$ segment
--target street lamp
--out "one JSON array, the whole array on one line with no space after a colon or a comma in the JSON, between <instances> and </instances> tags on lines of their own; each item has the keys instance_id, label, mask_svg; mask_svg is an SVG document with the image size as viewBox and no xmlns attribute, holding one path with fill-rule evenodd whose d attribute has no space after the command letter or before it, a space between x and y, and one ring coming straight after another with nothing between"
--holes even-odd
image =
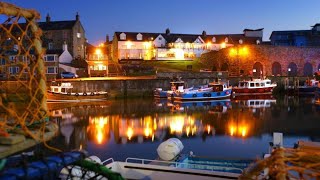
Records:
<instances>
[{"instance_id":1,"label":"street lamp","mask_svg":"<svg viewBox=\"0 0 320 180\"><path fill-rule=\"evenodd\" d=\"M243 56L247 56L248 54L249 53L247 48L245 47L241 47L241 48L237 46L235 48L231 48L229 52L229 55L232 57L236 57L236 59L238 63L238 71L237 73L240 77L240 57Z\"/></svg>"}]
</instances>

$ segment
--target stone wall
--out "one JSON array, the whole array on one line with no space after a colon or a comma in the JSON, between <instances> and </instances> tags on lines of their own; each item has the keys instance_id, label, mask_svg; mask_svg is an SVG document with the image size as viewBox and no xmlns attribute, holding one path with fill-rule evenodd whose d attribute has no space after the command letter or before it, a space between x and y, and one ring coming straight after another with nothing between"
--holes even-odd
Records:
<instances>
[{"instance_id":1,"label":"stone wall","mask_svg":"<svg viewBox=\"0 0 320 180\"><path fill-rule=\"evenodd\" d=\"M306 63L310 63L312 66L312 73L319 71L320 65L320 48L293 47L272 46L264 45L245 45L247 49L247 55L236 54L230 55L231 48L227 48L219 51L213 51L202 55L200 61L212 69L223 70L227 67L229 74L237 74L239 70L243 70L243 75L253 75L254 63L262 63L262 76L269 76L273 75L272 71L274 67L277 62L281 65L281 73L278 74L284 76L288 75L288 68L290 63L295 63L297 67L297 76L303 76ZM233 47L235 50L243 48L244 46L239 46L237 47Z\"/></svg>"}]
</instances>

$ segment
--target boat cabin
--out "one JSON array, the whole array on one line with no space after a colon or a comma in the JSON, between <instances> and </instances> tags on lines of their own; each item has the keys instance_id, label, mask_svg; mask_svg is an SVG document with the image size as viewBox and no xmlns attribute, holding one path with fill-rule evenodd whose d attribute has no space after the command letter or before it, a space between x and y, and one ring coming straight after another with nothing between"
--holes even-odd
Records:
<instances>
[{"instance_id":1,"label":"boat cabin","mask_svg":"<svg viewBox=\"0 0 320 180\"><path fill-rule=\"evenodd\" d=\"M174 82L170 82L171 86L171 90L174 91L183 89L185 85L185 82L183 81L176 81Z\"/></svg>"},{"instance_id":2,"label":"boat cabin","mask_svg":"<svg viewBox=\"0 0 320 180\"><path fill-rule=\"evenodd\" d=\"M308 80L310 79L306 80L305 84L303 85L307 86L318 87L319 85L319 81L314 79Z\"/></svg>"},{"instance_id":3,"label":"boat cabin","mask_svg":"<svg viewBox=\"0 0 320 180\"><path fill-rule=\"evenodd\" d=\"M61 83L61 85L57 84L59 85L54 85L50 86L50 92L57 93L66 93L70 92L73 87L71 83Z\"/></svg>"},{"instance_id":4,"label":"boat cabin","mask_svg":"<svg viewBox=\"0 0 320 180\"><path fill-rule=\"evenodd\" d=\"M251 81L240 81L238 87L241 88L253 88L264 87L271 86L271 80L255 80Z\"/></svg>"},{"instance_id":5,"label":"boat cabin","mask_svg":"<svg viewBox=\"0 0 320 180\"><path fill-rule=\"evenodd\" d=\"M212 88L212 91L215 92L220 92L227 88L227 85L225 84L209 84L209 88Z\"/></svg>"}]
</instances>

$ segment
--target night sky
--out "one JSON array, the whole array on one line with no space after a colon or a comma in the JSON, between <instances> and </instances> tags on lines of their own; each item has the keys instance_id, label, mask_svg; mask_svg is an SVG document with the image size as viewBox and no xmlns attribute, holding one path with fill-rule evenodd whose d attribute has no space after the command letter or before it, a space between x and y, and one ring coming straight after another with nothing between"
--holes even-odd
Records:
<instances>
[{"instance_id":1,"label":"night sky","mask_svg":"<svg viewBox=\"0 0 320 180\"><path fill-rule=\"evenodd\" d=\"M13 3L22 7L27 8L34 9L40 12L43 22L47 13L49 13L52 21L67 20L75 19L76 12L79 12L81 21L85 29L88 42L96 45L105 40L106 33L112 40L113 32L118 31L147 32L164 32L166 28L170 28L172 33L184 33L199 34L204 30L209 34L242 33L243 29L248 28L255 29L264 28L264 40L269 40L270 33L275 30L293 30L308 29L316 23L320 23L320 15L319 10L320 4L320 0L215 0L114 0L6 0L5 2Z\"/></svg>"}]
</instances>

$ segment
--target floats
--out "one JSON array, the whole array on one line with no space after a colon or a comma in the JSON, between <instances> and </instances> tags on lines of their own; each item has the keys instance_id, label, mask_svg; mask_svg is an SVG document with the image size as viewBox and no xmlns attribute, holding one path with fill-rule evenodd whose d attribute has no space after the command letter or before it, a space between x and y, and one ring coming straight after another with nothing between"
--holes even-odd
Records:
<instances>
[{"instance_id":1,"label":"floats","mask_svg":"<svg viewBox=\"0 0 320 180\"><path fill-rule=\"evenodd\" d=\"M47 94L47 101L50 102L82 102L101 101L106 100L108 96L108 92L104 91L100 91L82 92L72 92L73 86L71 83L60 83L62 84L54 85L50 86L50 89Z\"/></svg>"}]
</instances>

